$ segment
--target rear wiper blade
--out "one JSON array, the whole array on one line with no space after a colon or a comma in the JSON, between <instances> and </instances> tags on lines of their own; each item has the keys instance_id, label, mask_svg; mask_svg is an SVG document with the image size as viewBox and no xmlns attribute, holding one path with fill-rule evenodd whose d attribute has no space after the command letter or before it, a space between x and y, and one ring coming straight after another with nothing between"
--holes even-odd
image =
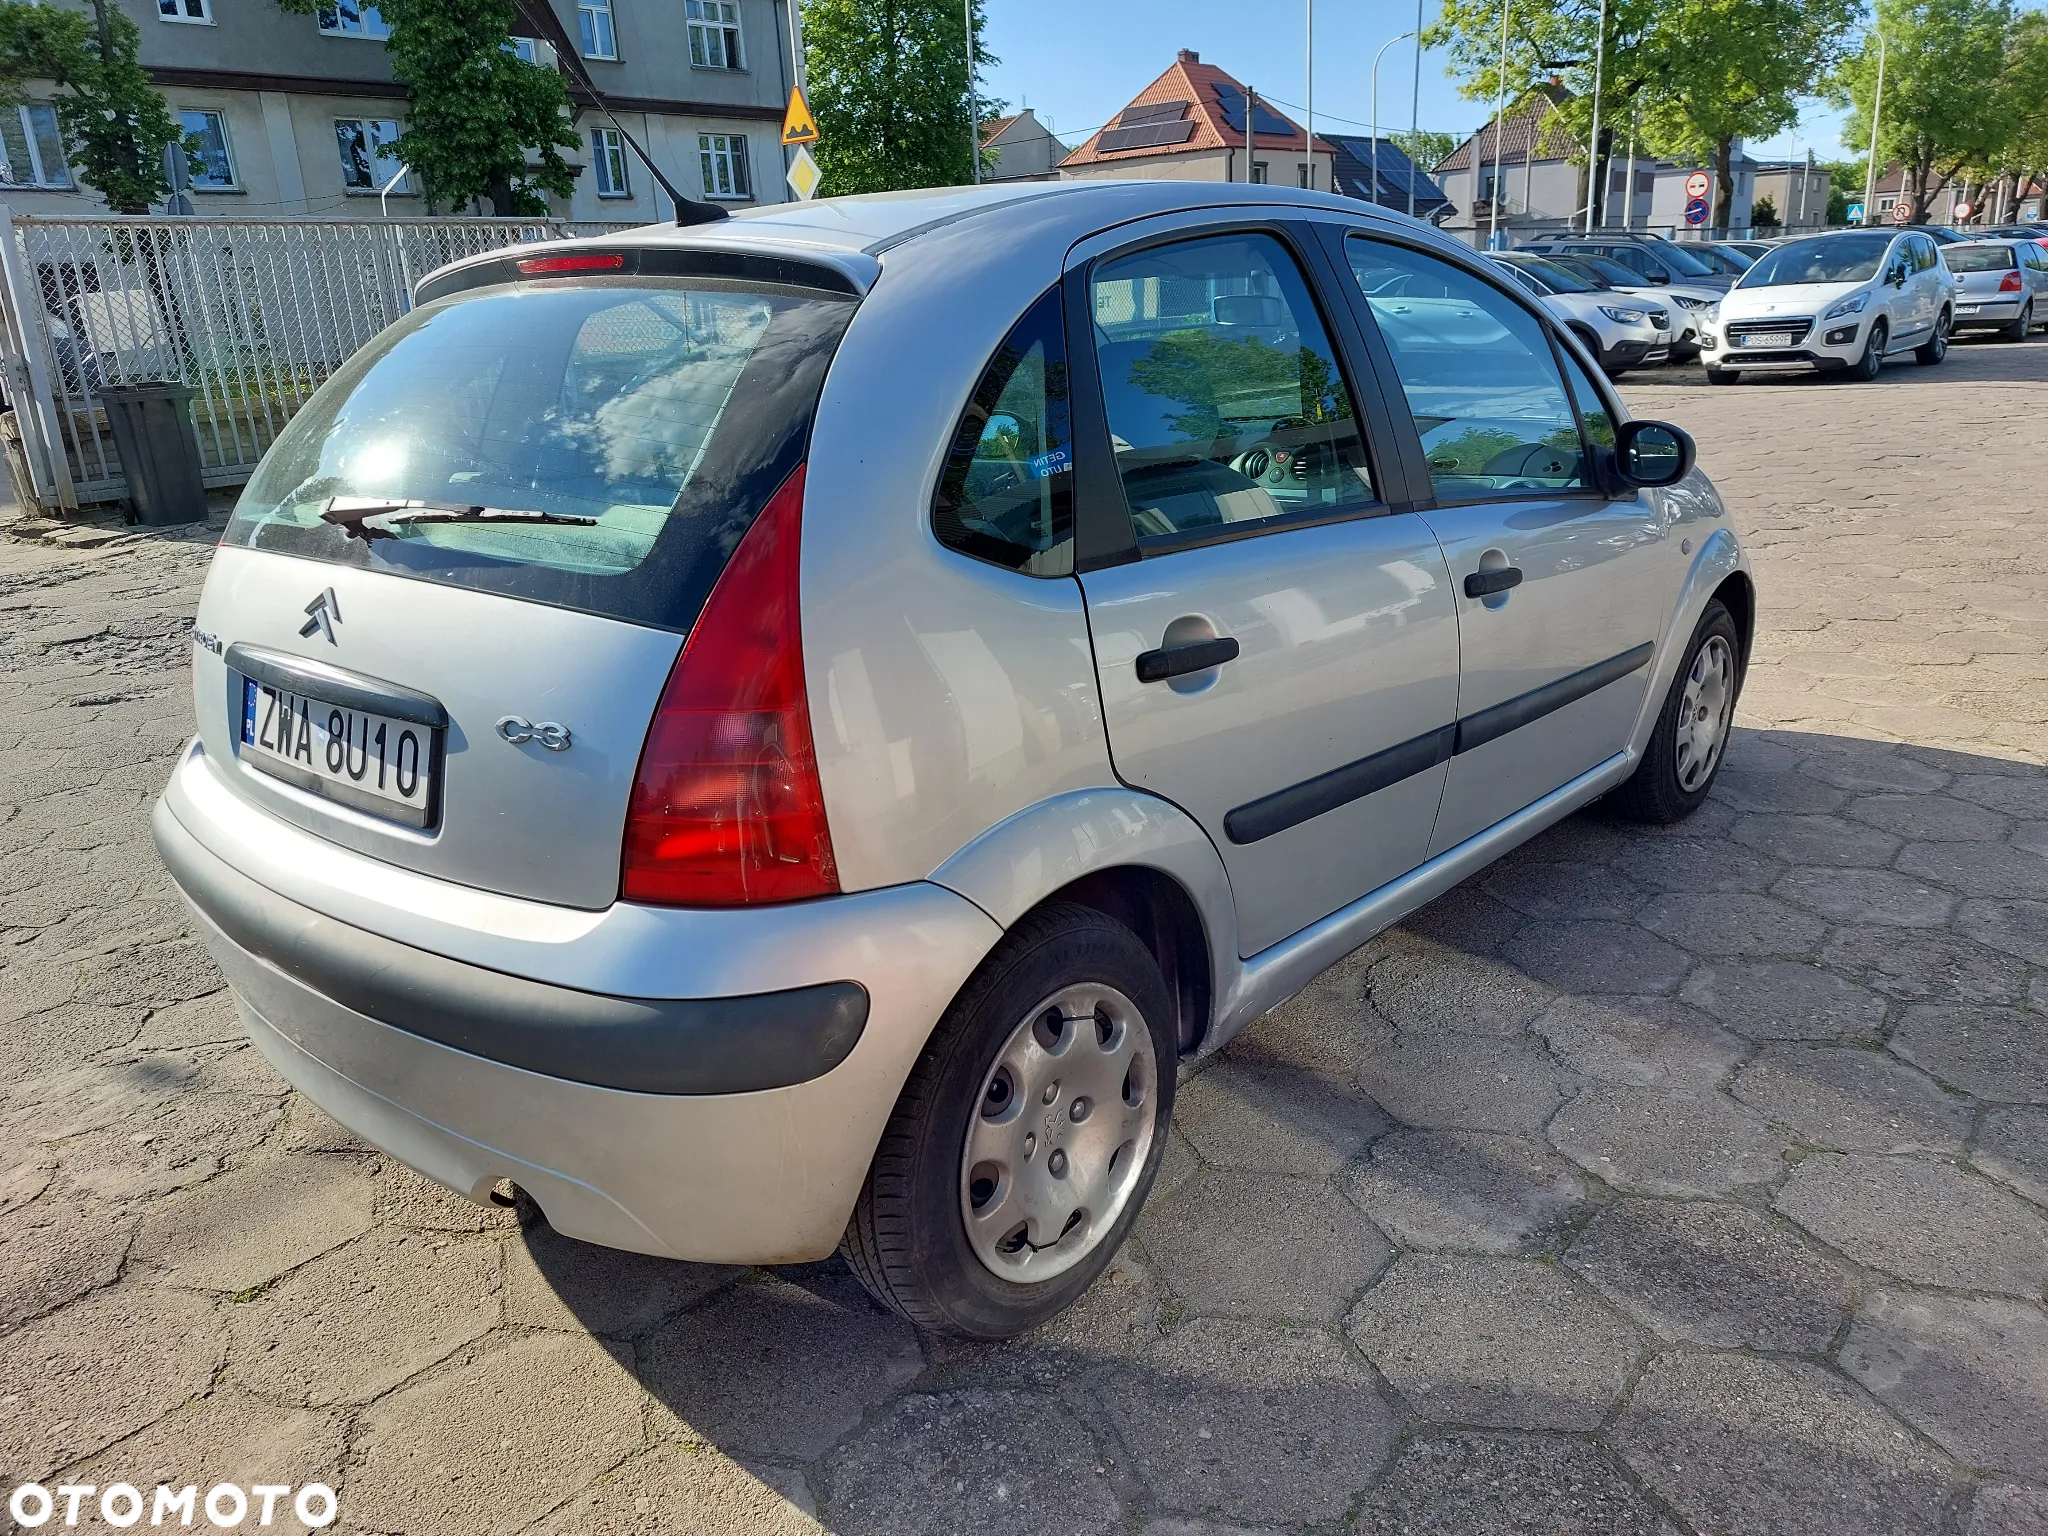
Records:
<instances>
[{"instance_id":1,"label":"rear wiper blade","mask_svg":"<svg viewBox=\"0 0 2048 1536\"><path fill-rule=\"evenodd\" d=\"M397 537L389 527L371 526L371 518L390 523L535 524L558 526L598 526L598 519L527 510L495 508L479 504L445 503L416 498L364 498L336 496L328 498L321 514L322 520L342 528L349 537L366 539Z\"/></svg>"}]
</instances>

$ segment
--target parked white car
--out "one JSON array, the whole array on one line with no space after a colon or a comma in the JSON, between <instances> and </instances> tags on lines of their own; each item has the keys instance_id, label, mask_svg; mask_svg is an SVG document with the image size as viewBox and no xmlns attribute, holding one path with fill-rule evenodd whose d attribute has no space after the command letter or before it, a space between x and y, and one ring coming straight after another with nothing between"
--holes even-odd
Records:
<instances>
[{"instance_id":1,"label":"parked white car","mask_svg":"<svg viewBox=\"0 0 2048 1536\"><path fill-rule=\"evenodd\" d=\"M1784 244L1757 261L1720 303L1720 320L1703 340L1707 377L1711 383L1735 383L1744 372L1781 373L1846 370L1853 379L1874 380L1887 356L1909 351L1924 365L1938 364L1945 357L1955 313L1956 281L1932 238L1922 230L1835 232Z\"/></svg>"},{"instance_id":2,"label":"parked white car","mask_svg":"<svg viewBox=\"0 0 2048 1536\"><path fill-rule=\"evenodd\" d=\"M1610 379L1633 367L1662 363L1669 358L1673 324L1669 308L1657 301L1602 290L1545 259L1510 252L1490 258L1532 293L1579 339Z\"/></svg>"}]
</instances>

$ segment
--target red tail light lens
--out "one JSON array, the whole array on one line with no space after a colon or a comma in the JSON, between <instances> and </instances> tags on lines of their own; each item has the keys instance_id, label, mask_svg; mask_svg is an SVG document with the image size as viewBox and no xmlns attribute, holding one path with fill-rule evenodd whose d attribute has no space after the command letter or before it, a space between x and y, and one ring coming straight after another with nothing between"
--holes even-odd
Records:
<instances>
[{"instance_id":1,"label":"red tail light lens","mask_svg":"<svg viewBox=\"0 0 2048 1536\"><path fill-rule=\"evenodd\" d=\"M2021 274L2015 270L2006 274L2001 280L1998 292L2017 292L2023 289L2023 280Z\"/></svg>"},{"instance_id":2,"label":"red tail light lens","mask_svg":"<svg viewBox=\"0 0 2048 1536\"><path fill-rule=\"evenodd\" d=\"M668 905L725 906L794 900L834 893L839 889L810 729L799 628L799 541L804 475L801 465L773 495L741 541L719 578L671 673L649 730L630 799L624 838L621 891L624 900Z\"/></svg>"},{"instance_id":3,"label":"red tail light lens","mask_svg":"<svg viewBox=\"0 0 2048 1536\"><path fill-rule=\"evenodd\" d=\"M526 258L515 261L515 269L523 275L542 275L594 271L618 270L624 267L624 255L616 253L579 254Z\"/></svg>"}]
</instances>

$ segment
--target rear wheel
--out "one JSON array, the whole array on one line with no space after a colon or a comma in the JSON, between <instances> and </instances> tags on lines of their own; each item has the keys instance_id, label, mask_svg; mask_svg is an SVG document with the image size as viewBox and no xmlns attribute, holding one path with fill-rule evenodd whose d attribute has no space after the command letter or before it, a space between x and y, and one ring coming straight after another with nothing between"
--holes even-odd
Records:
<instances>
[{"instance_id":1,"label":"rear wheel","mask_svg":"<svg viewBox=\"0 0 2048 1536\"><path fill-rule=\"evenodd\" d=\"M1093 909L1062 902L1037 911L1011 930L955 998L911 1074L885 1130L841 1246L852 1271L879 1300L921 1327L977 1338L1005 1338L1047 1320L1080 1297L1121 1245L1145 1200L1165 1147L1175 1087L1176 1033L1168 990L1149 952L1129 929Z\"/></svg>"},{"instance_id":2,"label":"rear wheel","mask_svg":"<svg viewBox=\"0 0 2048 1536\"><path fill-rule=\"evenodd\" d=\"M1650 741L1634 774L1610 798L1615 811L1633 820L1666 824L1686 818L1705 801L1721 764L1742 679L1743 665L1739 632L1727 607L1715 598L1701 617L1660 713Z\"/></svg>"},{"instance_id":3,"label":"rear wheel","mask_svg":"<svg viewBox=\"0 0 2048 1536\"><path fill-rule=\"evenodd\" d=\"M2000 340L2007 342L2018 342L2026 340L2034 324L2032 305L2030 301L2024 306L2014 321L2001 328L1997 333Z\"/></svg>"},{"instance_id":4,"label":"rear wheel","mask_svg":"<svg viewBox=\"0 0 2048 1536\"><path fill-rule=\"evenodd\" d=\"M1864 351L1857 361L1847 371L1847 377L1858 382L1867 382L1875 380L1881 371L1885 347L1888 341L1888 326L1882 318L1873 323Z\"/></svg>"},{"instance_id":5,"label":"rear wheel","mask_svg":"<svg viewBox=\"0 0 2048 1536\"><path fill-rule=\"evenodd\" d=\"M1949 310L1944 309L1938 318L1933 336L1914 351L1916 359L1921 365L1936 365L1945 358L1949 344L1952 321Z\"/></svg>"}]
</instances>

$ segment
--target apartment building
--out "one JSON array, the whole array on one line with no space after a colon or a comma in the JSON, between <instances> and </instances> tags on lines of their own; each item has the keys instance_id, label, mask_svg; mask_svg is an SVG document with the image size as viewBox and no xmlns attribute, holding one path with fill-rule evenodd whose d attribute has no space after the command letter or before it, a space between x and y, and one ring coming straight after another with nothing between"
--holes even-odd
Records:
<instances>
[{"instance_id":1,"label":"apartment building","mask_svg":"<svg viewBox=\"0 0 2048 1536\"><path fill-rule=\"evenodd\" d=\"M427 212L416 184L390 150L406 118L406 89L393 80L383 42L389 32L377 9L358 0L331 0L314 15L286 14L271 0L116 0L142 31L141 61L199 148L204 166L190 192L197 214L224 217L413 215ZM792 82L787 0L526 0L527 36L513 40L522 57L546 64L573 50L621 123L682 193L738 205L789 200L779 127ZM572 82L578 149L564 153L576 171L574 192L549 210L568 219L650 221L670 216L671 207L611 122ZM98 196L79 186L65 163L52 109L44 99L0 110L0 200L26 214L105 211Z\"/></svg>"}]
</instances>

